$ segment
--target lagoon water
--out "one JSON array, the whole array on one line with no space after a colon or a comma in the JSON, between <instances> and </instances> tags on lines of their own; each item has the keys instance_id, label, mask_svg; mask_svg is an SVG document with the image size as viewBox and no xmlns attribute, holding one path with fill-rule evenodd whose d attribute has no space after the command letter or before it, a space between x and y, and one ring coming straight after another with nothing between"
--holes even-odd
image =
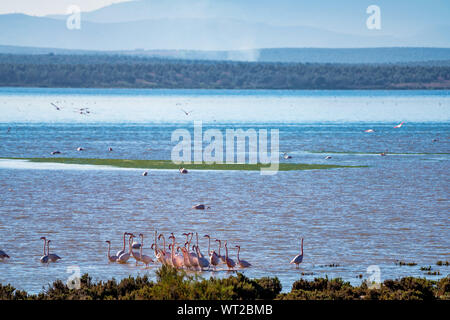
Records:
<instances>
[{"instance_id":1,"label":"lagoon water","mask_svg":"<svg viewBox=\"0 0 450 320\"><path fill-rule=\"evenodd\" d=\"M356 285L371 275L366 270L371 265L379 266L381 280L411 275L435 279L448 275L449 267L435 265L438 260L449 261L450 247L449 161L450 157L450 93L446 91L268 91L51 89L1 88L0 93L0 158L27 157L50 157L50 151L59 150L62 157L141 159L169 159L175 143L171 141L172 131L182 128L192 131L194 120L203 121L203 129L279 129L281 150L293 155L289 162L369 166L358 168L280 172L272 176L263 176L256 172L232 171L192 171L185 176L170 170L151 170L146 178L141 175L142 170L102 167L33 163L15 160L0 160L0 248L10 255L11 259L0 263L0 283L37 293L54 280L69 278L68 267L75 266L92 275L95 281L147 273L154 278L156 265L146 270L143 266L107 264L105 240L112 240L113 253L121 248L123 231L146 235L144 251L149 254L155 228L167 236L173 231L181 243L183 232L199 232L201 251L206 252L208 244L203 234L229 241L230 256L236 258L236 244L242 245L241 257L254 265L243 273L250 277L279 276L285 291L299 278L340 277ZM59 262L47 266L40 263L43 234L52 240L51 250L64 258ZM304 260L299 270L288 263L300 250L300 237L304 237ZM196 203L207 203L212 210L198 211L190 209ZM441 274L432 277L419 269L424 265ZM228 276L226 271L214 273L204 272L202 276ZM396 260L418 263L416 266L398 266ZM80 114L80 108L88 108L90 114ZM402 128L393 129L400 121L406 121ZM389 153L384 158L379 155L383 150ZM375 129L374 133L364 133L365 129ZM192 112L188 117L181 109ZM86 150L81 152L75 150L81 146ZM59 112L51 103L60 106Z\"/></svg>"}]
</instances>

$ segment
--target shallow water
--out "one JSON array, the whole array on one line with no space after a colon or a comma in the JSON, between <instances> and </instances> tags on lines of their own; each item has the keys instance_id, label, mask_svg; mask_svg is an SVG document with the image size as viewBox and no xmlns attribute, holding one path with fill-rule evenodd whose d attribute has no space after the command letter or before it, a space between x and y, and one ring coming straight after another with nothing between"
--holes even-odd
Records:
<instances>
[{"instance_id":1,"label":"shallow water","mask_svg":"<svg viewBox=\"0 0 450 320\"><path fill-rule=\"evenodd\" d=\"M428 116L442 120L414 122L409 121L399 130L392 126L411 115L405 105L397 111L404 115L395 122L353 122L351 116L343 122L317 121L312 123L284 122L264 122L256 116L234 122L218 117L217 122L206 121L205 129L248 128L280 129L280 149L292 155L291 162L370 166L359 168L281 172L272 176L263 176L256 172L232 171L192 171L184 176L172 170L153 170L144 178L139 170L103 167L34 163L6 160L0 161L0 247L12 257L9 261L0 262L0 281L35 293L56 279L68 279L68 266L77 266L96 280L148 273L154 278L155 265L146 270L143 266L107 264L105 240L111 240L114 253L122 247L122 232L127 231L146 235L144 251L149 254L155 228L167 236L174 231L178 242L184 241L183 232L199 232L201 251L206 252L208 243L202 236L206 234L229 241L230 255L236 257L236 244L242 245L241 257L254 265L243 273L250 277L279 276L285 291L304 273L314 273L303 277L309 279L320 276L339 277L358 285L362 280L356 276L368 277L367 266L379 265L381 280L410 275L435 279L448 275L448 267L435 265L438 260L449 260L449 173L450 134L448 94L406 97L427 110ZM60 150L64 157L120 158L137 159L170 159L170 152L174 145L169 138L177 127L192 130L192 124L181 117L167 123L109 122L109 118L82 120L51 123L51 113L46 111L44 122L34 122L27 118L36 111L33 105L56 100L55 96L41 88L39 93L0 93L0 108L3 112L0 121L0 157L48 157L53 150ZM320 103L320 99L332 109L335 95L352 104L365 100L370 104L381 98L392 107L406 98L402 93L386 93L380 96L334 92L327 95L312 93L306 97ZM156 104L162 99L190 99L190 106L201 120L202 107L196 108L195 99L208 99L223 108L223 98L229 103L235 98L189 92L188 98L178 91L155 97L136 94L126 98L143 100L149 105ZM90 109L96 113L94 102L119 100L110 108L120 111L124 100L105 93L68 93L64 91L55 93L67 101L90 101ZM42 251L41 235L47 235L52 241L51 250L63 258L60 262L44 266L39 261ZM298 270L288 262L300 251L300 237L304 237L304 261ZM280 98L275 92L267 97L244 95L244 99L262 99L266 104ZM428 276L419 267L428 265L441 272L441 276ZM196 203L207 203L212 210L198 211L190 209ZM304 94L285 97L301 104L306 102ZM31 106L22 106L23 117L13 108L26 99ZM419 263L412 267L395 265L396 260ZM325 161L326 151L333 152L331 159ZM386 150L389 156L381 157L378 153ZM216 276L226 276L227 272L217 272ZM363 133L372 127L376 133ZM85 148L83 152L75 151L78 146ZM205 271L204 277L214 275ZM244 103L240 95L237 103ZM326 267L332 263L339 267Z\"/></svg>"}]
</instances>

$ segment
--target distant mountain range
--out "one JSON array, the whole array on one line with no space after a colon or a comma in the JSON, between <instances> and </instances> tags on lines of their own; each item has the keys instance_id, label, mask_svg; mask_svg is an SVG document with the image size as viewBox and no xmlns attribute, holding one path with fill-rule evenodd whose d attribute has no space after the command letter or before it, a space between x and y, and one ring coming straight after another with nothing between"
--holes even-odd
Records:
<instances>
[{"instance_id":1,"label":"distant mountain range","mask_svg":"<svg viewBox=\"0 0 450 320\"><path fill-rule=\"evenodd\" d=\"M450 48L430 48L398 47L374 48L272 48L245 50L223 51L177 50L143 50L105 51L75 50L55 48L24 47L14 46L0 46L0 54L29 55L44 55L48 54L67 55L100 55L105 59L104 55L117 55L184 60L208 60L231 61L273 62L292 63L404 63L442 65L450 66ZM11 59L0 56L0 62L5 61L11 62Z\"/></svg>"},{"instance_id":2,"label":"distant mountain range","mask_svg":"<svg viewBox=\"0 0 450 320\"><path fill-rule=\"evenodd\" d=\"M122 53L186 59L300 62L398 62L440 60L449 60L448 49L450 47L450 26L448 21L450 6L446 1L434 0L412 3L406 0L378 0L382 14L382 29L377 31L368 30L365 24L367 17L366 8L374 1L334 0L308 1L298 0L213 0L139 0L115 4L90 12L81 12L81 30L69 30L66 26L67 16L59 15L40 17L17 14L0 15L0 38L1 52L42 52L71 50L71 53L99 51L110 53ZM318 48L339 48L333 51ZM383 49L369 50L380 47L392 47ZM353 48L366 48L359 51Z\"/></svg>"}]
</instances>

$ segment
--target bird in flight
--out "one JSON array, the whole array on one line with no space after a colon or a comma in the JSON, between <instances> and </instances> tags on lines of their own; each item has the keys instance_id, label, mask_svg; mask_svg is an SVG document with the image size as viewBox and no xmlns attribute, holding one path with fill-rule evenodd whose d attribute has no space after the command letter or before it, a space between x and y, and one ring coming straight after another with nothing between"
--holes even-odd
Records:
<instances>
[{"instance_id":1,"label":"bird in flight","mask_svg":"<svg viewBox=\"0 0 450 320\"><path fill-rule=\"evenodd\" d=\"M185 114L185 115L189 116L192 112L192 110L190 111L186 111L183 109L179 109L182 110Z\"/></svg>"},{"instance_id":2,"label":"bird in flight","mask_svg":"<svg viewBox=\"0 0 450 320\"><path fill-rule=\"evenodd\" d=\"M53 103L50 104L56 108L56 110L60 111L61 109L62 108Z\"/></svg>"}]
</instances>

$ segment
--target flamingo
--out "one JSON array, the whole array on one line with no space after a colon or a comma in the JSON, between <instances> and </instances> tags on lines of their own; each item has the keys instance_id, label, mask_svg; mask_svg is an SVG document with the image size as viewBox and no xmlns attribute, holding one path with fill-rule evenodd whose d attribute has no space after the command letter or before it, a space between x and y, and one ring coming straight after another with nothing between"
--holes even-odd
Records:
<instances>
[{"instance_id":1,"label":"flamingo","mask_svg":"<svg viewBox=\"0 0 450 320\"><path fill-rule=\"evenodd\" d=\"M238 245L235 246L238 248L237 259L238 263L241 268L245 268L253 266L248 262L244 260L240 260L239 256L240 250L240 246Z\"/></svg>"},{"instance_id":2,"label":"flamingo","mask_svg":"<svg viewBox=\"0 0 450 320\"><path fill-rule=\"evenodd\" d=\"M108 250L107 255L109 262L116 262L118 258L119 257L115 255L111 256L110 254L111 244L112 243L108 240L104 242L108 243Z\"/></svg>"},{"instance_id":3,"label":"flamingo","mask_svg":"<svg viewBox=\"0 0 450 320\"><path fill-rule=\"evenodd\" d=\"M210 240L211 240L209 235L204 235L204 237L208 238L208 249L207 253L208 251L208 256L212 255L211 254L210 245Z\"/></svg>"},{"instance_id":4,"label":"flamingo","mask_svg":"<svg viewBox=\"0 0 450 320\"><path fill-rule=\"evenodd\" d=\"M6 254L3 250L0 250L0 259L4 260L6 258L10 258L10 256Z\"/></svg>"},{"instance_id":5,"label":"flamingo","mask_svg":"<svg viewBox=\"0 0 450 320\"><path fill-rule=\"evenodd\" d=\"M188 268L188 269L193 267L191 263L189 254L186 248L185 247L179 248L181 247L177 247L177 250L181 250L183 256L184 266ZM186 242L185 245L187 244Z\"/></svg>"},{"instance_id":6,"label":"flamingo","mask_svg":"<svg viewBox=\"0 0 450 320\"><path fill-rule=\"evenodd\" d=\"M174 252L175 248L175 237L173 234L168 238L171 239L172 239L171 254L172 265L176 268L182 268L184 264L184 259L182 255L181 257L178 253L176 256Z\"/></svg>"},{"instance_id":7,"label":"flamingo","mask_svg":"<svg viewBox=\"0 0 450 320\"><path fill-rule=\"evenodd\" d=\"M160 234L158 237L158 241L162 236L163 240L163 249L160 250L161 254L162 252L163 257L162 257L167 265L172 265L172 260L170 255L168 251L165 250L165 238L163 234ZM170 248L169 246L169 250L170 252Z\"/></svg>"},{"instance_id":8,"label":"flamingo","mask_svg":"<svg viewBox=\"0 0 450 320\"><path fill-rule=\"evenodd\" d=\"M393 127L396 128L401 128L403 126L404 122L401 122L401 123Z\"/></svg>"},{"instance_id":9,"label":"flamingo","mask_svg":"<svg viewBox=\"0 0 450 320\"><path fill-rule=\"evenodd\" d=\"M132 250L130 251L132 252L130 252L132 256L136 261L136 266L137 266L139 261L141 261L141 258L140 253L137 253ZM130 242L132 243L131 245L131 249L133 249L133 244L135 244L135 242L133 242L133 238L136 236L132 234L130 236Z\"/></svg>"},{"instance_id":10,"label":"flamingo","mask_svg":"<svg viewBox=\"0 0 450 320\"><path fill-rule=\"evenodd\" d=\"M293 258L291 262L289 263L292 264L296 264L296 268L298 268L299 264L303 261L303 238L301 238L301 253Z\"/></svg>"},{"instance_id":11,"label":"flamingo","mask_svg":"<svg viewBox=\"0 0 450 320\"><path fill-rule=\"evenodd\" d=\"M211 264L214 268L215 271L217 266L220 262L220 259L216 252L213 250L211 250L210 255L210 266Z\"/></svg>"},{"instance_id":12,"label":"flamingo","mask_svg":"<svg viewBox=\"0 0 450 320\"><path fill-rule=\"evenodd\" d=\"M197 257L198 263L198 264L201 270L205 269L203 268L208 268L210 264L208 260L208 259L205 258L201 253L198 246L196 244L195 248L196 248L198 259Z\"/></svg>"},{"instance_id":13,"label":"flamingo","mask_svg":"<svg viewBox=\"0 0 450 320\"><path fill-rule=\"evenodd\" d=\"M227 267L228 265L229 270L233 269L234 268L236 264L235 265L234 259L233 261L230 257L229 259L228 253L227 242L226 240L224 245L226 252L225 260Z\"/></svg>"},{"instance_id":14,"label":"flamingo","mask_svg":"<svg viewBox=\"0 0 450 320\"><path fill-rule=\"evenodd\" d=\"M49 247L51 240L47 240L47 254L51 262L55 262L59 260L60 259L61 259L58 255L54 254L51 254L49 248Z\"/></svg>"},{"instance_id":15,"label":"flamingo","mask_svg":"<svg viewBox=\"0 0 450 320\"><path fill-rule=\"evenodd\" d=\"M131 242L131 238L130 236L128 243L129 241L129 251L122 254L118 256L117 262L123 264L127 263L127 262L131 256L132 248Z\"/></svg>"},{"instance_id":16,"label":"flamingo","mask_svg":"<svg viewBox=\"0 0 450 320\"><path fill-rule=\"evenodd\" d=\"M123 254L125 253L126 237L126 235L129 235L129 233L125 232L123 234L123 246L122 250L118 251L116 254L117 257L119 257Z\"/></svg>"},{"instance_id":17,"label":"flamingo","mask_svg":"<svg viewBox=\"0 0 450 320\"><path fill-rule=\"evenodd\" d=\"M218 256L222 263L225 263L226 259L225 261L225 256L224 256L220 254L221 244L221 240L217 239L214 241L219 242Z\"/></svg>"},{"instance_id":18,"label":"flamingo","mask_svg":"<svg viewBox=\"0 0 450 320\"><path fill-rule=\"evenodd\" d=\"M43 255L40 259L40 262L43 263L47 263L49 262L49 258L47 254L46 253L46 237L42 237L39 239L44 240Z\"/></svg>"},{"instance_id":19,"label":"flamingo","mask_svg":"<svg viewBox=\"0 0 450 320\"><path fill-rule=\"evenodd\" d=\"M140 256L142 262L148 267L149 263L153 263L154 262L152 258L151 260L151 257L143 254L142 250L143 250L144 237L142 233L138 235L141 239Z\"/></svg>"}]
</instances>

